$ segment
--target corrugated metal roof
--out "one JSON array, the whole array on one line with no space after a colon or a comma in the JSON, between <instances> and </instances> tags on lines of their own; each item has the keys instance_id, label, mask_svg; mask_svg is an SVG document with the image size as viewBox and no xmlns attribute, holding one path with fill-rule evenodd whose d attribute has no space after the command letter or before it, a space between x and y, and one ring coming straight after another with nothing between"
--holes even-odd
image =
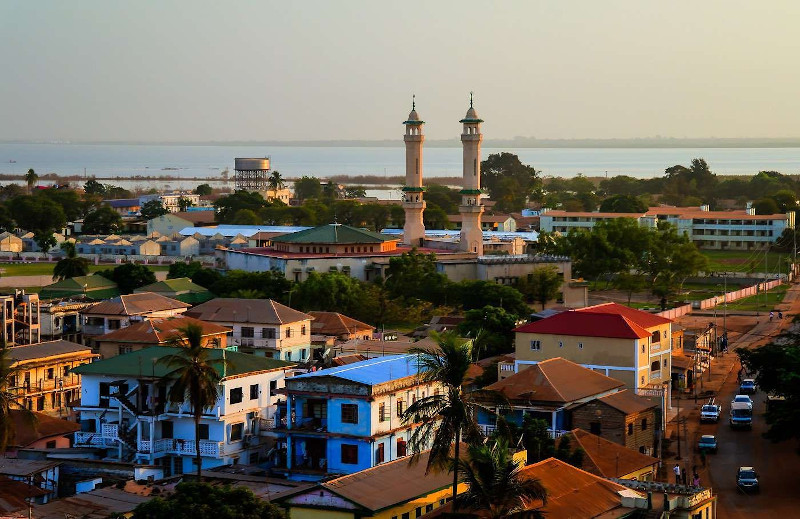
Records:
<instances>
[{"instance_id":1,"label":"corrugated metal roof","mask_svg":"<svg viewBox=\"0 0 800 519\"><path fill-rule=\"evenodd\" d=\"M382 235L378 233L341 224L328 224L296 232L286 234L273 238L273 243L327 243L346 244L379 243L396 239L392 237Z\"/></svg>"},{"instance_id":2,"label":"corrugated metal roof","mask_svg":"<svg viewBox=\"0 0 800 519\"><path fill-rule=\"evenodd\" d=\"M276 233L291 233L306 230L312 228L305 226L259 226L237 225L222 224L217 226L203 227L187 227L181 230L180 234L187 236L198 234L209 237L219 234L225 237L233 237L239 234L245 237L250 237L259 232Z\"/></svg>"},{"instance_id":3,"label":"corrugated metal roof","mask_svg":"<svg viewBox=\"0 0 800 519\"><path fill-rule=\"evenodd\" d=\"M8 348L11 359L15 361L23 361L73 353L82 353L91 354L91 348L74 342L62 340L51 341L28 345L21 345Z\"/></svg>"},{"instance_id":4,"label":"corrugated metal roof","mask_svg":"<svg viewBox=\"0 0 800 519\"><path fill-rule=\"evenodd\" d=\"M186 315L202 320L212 322L230 322L264 324L282 324L314 319L309 315L268 299L221 298L217 298L196 306L187 311Z\"/></svg>"},{"instance_id":5,"label":"corrugated metal roof","mask_svg":"<svg viewBox=\"0 0 800 519\"><path fill-rule=\"evenodd\" d=\"M334 377L369 385L376 385L403 378L416 375L418 371L417 359L415 355L396 355L376 358L350 364L346 366L325 369L292 377L286 381L320 377Z\"/></svg>"}]
</instances>

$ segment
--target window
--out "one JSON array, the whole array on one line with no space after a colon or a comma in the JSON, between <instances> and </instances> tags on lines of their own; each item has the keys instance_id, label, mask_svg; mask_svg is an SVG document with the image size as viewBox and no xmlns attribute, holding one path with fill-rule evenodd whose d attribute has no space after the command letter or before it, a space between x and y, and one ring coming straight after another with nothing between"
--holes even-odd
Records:
<instances>
[{"instance_id":1,"label":"window","mask_svg":"<svg viewBox=\"0 0 800 519\"><path fill-rule=\"evenodd\" d=\"M120 355L133 352L132 351L132 346L128 345L121 345L117 347Z\"/></svg>"},{"instance_id":2,"label":"window","mask_svg":"<svg viewBox=\"0 0 800 519\"><path fill-rule=\"evenodd\" d=\"M401 517L401 519L410 519L410 513L403 513Z\"/></svg>"},{"instance_id":3,"label":"window","mask_svg":"<svg viewBox=\"0 0 800 519\"><path fill-rule=\"evenodd\" d=\"M47 371L47 378L48 380L52 380L54 377L54 368L48 368Z\"/></svg>"},{"instance_id":4,"label":"window","mask_svg":"<svg viewBox=\"0 0 800 519\"><path fill-rule=\"evenodd\" d=\"M661 339L661 336L660 331L654 331L652 334L652 336L651 341L654 343L659 343Z\"/></svg>"},{"instance_id":5,"label":"window","mask_svg":"<svg viewBox=\"0 0 800 519\"><path fill-rule=\"evenodd\" d=\"M633 423L629 423L627 426L627 434L629 435L633 435L633 432L634 428Z\"/></svg>"},{"instance_id":6,"label":"window","mask_svg":"<svg viewBox=\"0 0 800 519\"><path fill-rule=\"evenodd\" d=\"M581 349L583 349L583 343L581 342L578 343L578 348Z\"/></svg>"},{"instance_id":7,"label":"window","mask_svg":"<svg viewBox=\"0 0 800 519\"><path fill-rule=\"evenodd\" d=\"M376 452L376 464L379 464L384 462L385 456L384 457L385 451L385 445L384 443L380 443L377 447Z\"/></svg>"},{"instance_id":8,"label":"window","mask_svg":"<svg viewBox=\"0 0 800 519\"><path fill-rule=\"evenodd\" d=\"M358 445L341 444L341 462L344 464L358 464Z\"/></svg>"},{"instance_id":9,"label":"window","mask_svg":"<svg viewBox=\"0 0 800 519\"><path fill-rule=\"evenodd\" d=\"M301 328L301 335L305 335L307 334L307 330L306 325L302 325Z\"/></svg>"},{"instance_id":10,"label":"window","mask_svg":"<svg viewBox=\"0 0 800 519\"><path fill-rule=\"evenodd\" d=\"M289 351L288 350L285 354L285 360L291 360L291 352Z\"/></svg>"},{"instance_id":11,"label":"window","mask_svg":"<svg viewBox=\"0 0 800 519\"><path fill-rule=\"evenodd\" d=\"M646 348L644 343L642 343L641 350L642 353L645 353L646 351L645 347Z\"/></svg>"},{"instance_id":12,"label":"window","mask_svg":"<svg viewBox=\"0 0 800 519\"><path fill-rule=\"evenodd\" d=\"M541 341L539 340L531 340L530 343L530 350L533 351L540 351L541 349Z\"/></svg>"},{"instance_id":13,"label":"window","mask_svg":"<svg viewBox=\"0 0 800 519\"><path fill-rule=\"evenodd\" d=\"M56 448L56 442L57 441L54 440L46 442L46 448L48 449L52 449Z\"/></svg>"},{"instance_id":14,"label":"window","mask_svg":"<svg viewBox=\"0 0 800 519\"><path fill-rule=\"evenodd\" d=\"M645 376L641 376L640 380L641 386L644 386L645 384Z\"/></svg>"},{"instance_id":15,"label":"window","mask_svg":"<svg viewBox=\"0 0 800 519\"><path fill-rule=\"evenodd\" d=\"M653 361L651 364L651 371L656 372L660 370L660 361Z\"/></svg>"},{"instance_id":16,"label":"window","mask_svg":"<svg viewBox=\"0 0 800 519\"><path fill-rule=\"evenodd\" d=\"M62 377L63 375L65 377L69 375L70 366L64 366L63 368L63 372Z\"/></svg>"},{"instance_id":17,"label":"window","mask_svg":"<svg viewBox=\"0 0 800 519\"><path fill-rule=\"evenodd\" d=\"M244 431L244 423L236 423L231 425L230 440L231 442L238 441L242 440Z\"/></svg>"},{"instance_id":18,"label":"window","mask_svg":"<svg viewBox=\"0 0 800 519\"><path fill-rule=\"evenodd\" d=\"M112 330L116 330L121 328L121 323L119 319L109 319L108 322L108 328Z\"/></svg>"},{"instance_id":19,"label":"window","mask_svg":"<svg viewBox=\"0 0 800 519\"><path fill-rule=\"evenodd\" d=\"M44 396L41 396L37 398L37 411L43 411L45 408L45 400Z\"/></svg>"},{"instance_id":20,"label":"window","mask_svg":"<svg viewBox=\"0 0 800 519\"><path fill-rule=\"evenodd\" d=\"M407 444L405 440L401 438L398 438L396 446L397 454L398 457L403 457L407 455Z\"/></svg>"},{"instance_id":21,"label":"window","mask_svg":"<svg viewBox=\"0 0 800 519\"><path fill-rule=\"evenodd\" d=\"M161 429L162 435L161 433L162 438L172 439L174 437L173 434L174 430L173 423L174 422L165 420L166 421L161 421Z\"/></svg>"},{"instance_id":22,"label":"window","mask_svg":"<svg viewBox=\"0 0 800 519\"><path fill-rule=\"evenodd\" d=\"M433 511L434 505L432 504L428 504L425 509L426 513L431 513L429 512Z\"/></svg>"},{"instance_id":23,"label":"window","mask_svg":"<svg viewBox=\"0 0 800 519\"><path fill-rule=\"evenodd\" d=\"M356 404L341 404L341 417L342 423L354 424L358 424L358 408Z\"/></svg>"},{"instance_id":24,"label":"window","mask_svg":"<svg viewBox=\"0 0 800 519\"><path fill-rule=\"evenodd\" d=\"M415 517L418 518L422 516L422 507L417 507L415 511Z\"/></svg>"},{"instance_id":25,"label":"window","mask_svg":"<svg viewBox=\"0 0 800 519\"><path fill-rule=\"evenodd\" d=\"M199 438L202 440L208 440L209 438L209 424L200 424L199 427Z\"/></svg>"},{"instance_id":26,"label":"window","mask_svg":"<svg viewBox=\"0 0 800 519\"><path fill-rule=\"evenodd\" d=\"M647 430L647 419L645 418L643 418L641 424L641 430L643 431Z\"/></svg>"},{"instance_id":27,"label":"window","mask_svg":"<svg viewBox=\"0 0 800 519\"><path fill-rule=\"evenodd\" d=\"M243 390L240 386L239 388L235 388L231 389L229 393L230 399L230 404L237 404L243 402Z\"/></svg>"},{"instance_id":28,"label":"window","mask_svg":"<svg viewBox=\"0 0 800 519\"><path fill-rule=\"evenodd\" d=\"M386 404L384 403L380 403L382 404L379 404L378 416L378 420L379 422L383 422L387 420L386 411Z\"/></svg>"},{"instance_id":29,"label":"window","mask_svg":"<svg viewBox=\"0 0 800 519\"><path fill-rule=\"evenodd\" d=\"M269 339L274 339L276 338L275 333L275 329L271 328L262 328L262 338Z\"/></svg>"},{"instance_id":30,"label":"window","mask_svg":"<svg viewBox=\"0 0 800 519\"><path fill-rule=\"evenodd\" d=\"M241 327L241 337L246 338L253 338L254 336L254 328L252 327L243 327L245 326Z\"/></svg>"},{"instance_id":31,"label":"window","mask_svg":"<svg viewBox=\"0 0 800 519\"><path fill-rule=\"evenodd\" d=\"M563 348L563 341L559 341L558 343L558 347L561 348Z\"/></svg>"},{"instance_id":32,"label":"window","mask_svg":"<svg viewBox=\"0 0 800 519\"><path fill-rule=\"evenodd\" d=\"M602 427L600 422L590 422L590 433L600 436L602 433Z\"/></svg>"},{"instance_id":33,"label":"window","mask_svg":"<svg viewBox=\"0 0 800 519\"><path fill-rule=\"evenodd\" d=\"M285 333L285 337L287 338L291 338L292 336L292 329L289 327L287 327Z\"/></svg>"},{"instance_id":34,"label":"window","mask_svg":"<svg viewBox=\"0 0 800 519\"><path fill-rule=\"evenodd\" d=\"M305 360L307 357L307 350L306 348L302 348L300 352L300 358L301 360Z\"/></svg>"},{"instance_id":35,"label":"window","mask_svg":"<svg viewBox=\"0 0 800 519\"><path fill-rule=\"evenodd\" d=\"M397 417L402 417L405 409L404 406L404 402L402 399L398 399L396 405Z\"/></svg>"},{"instance_id":36,"label":"window","mask_svg":"<svg viewBox=\"0 0 800 519\"><path fill-rule=\"evenodd\" d=\"M253 400L258 398L259 394L259 385L257 384L254 384L250 385L250 400Z\"/></svg>"},{"instance_id":37,"label":"window","mask_svg":"<svg viewBox=\"0 0 800 519\"><path fill-rule=\"evenodd\" d=\"M274 393L277 389L277 382L276 380L272 380L269 385L270 395Z\"/></svg>"}]
</instances>

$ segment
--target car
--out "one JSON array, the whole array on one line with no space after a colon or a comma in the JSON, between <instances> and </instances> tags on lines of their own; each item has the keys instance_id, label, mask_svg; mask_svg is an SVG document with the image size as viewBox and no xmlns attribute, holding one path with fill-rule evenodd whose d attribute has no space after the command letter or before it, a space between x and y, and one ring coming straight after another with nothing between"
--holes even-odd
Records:
<instances>
[{"instance_id":1,"label":"car","mask_svg":"<svg viewBox=\"0 0 800 519\"><path fill-rule=\"evenodd\" d=\"M757 391L756 384L754 379L743 379L740 385L739 393L744 395L747 394L755 394Z\"/></svg>"},{"instance_id":2,"label":"car","mask_svg":"<svg viewBox=\"0 0 800 519\"><path fill-rule=\"evenodd\" d=\"M747 395L740 394L735 396L731 403L746 403L752 411L753 403L753 402L751 398Z\"/></svg>"},{"instance_id":3,"label":"car","mask_svg":"<svg viewBox=\"0 0 800 519\"><path fill-rule=\"evenodd\" d=\"M738 490L742 492L758 492L760 491L758 475L753 467L743 466L738 469L736 482Z\"/></svg>"},{"instance_id":4,"label":"car","mask_svg":"<svg viewBox=\"0 0 800 519\"><path fill-rule=\"evenodd\" d=\"M698 447L699 451L704 452L716 453L718 448L717 440L714 435L702 435L698 443Z\"/></svg>"},{"instance_id":5,"label":"car","mask_svg":"<svg viewBox=\"0 0 800 519\"><path fill-rule=\"evenodd\" d=\"M721 406L712 404L706 404L701 407L700 420L702 422L718 422L720 417L721 411Z\"/></svg>"}]
</instances>

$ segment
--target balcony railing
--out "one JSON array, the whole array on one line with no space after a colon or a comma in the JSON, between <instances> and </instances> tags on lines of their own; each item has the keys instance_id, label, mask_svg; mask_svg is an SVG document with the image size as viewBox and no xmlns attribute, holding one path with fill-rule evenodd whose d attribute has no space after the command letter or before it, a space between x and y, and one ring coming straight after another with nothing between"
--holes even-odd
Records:
<instances>
[{"instance_id":1,"label":"balcony railing","mask_svg":"<svg viewBox=\"0 0 800 519\"><path fill-rule=\"evenodd\" d=\"M482 424L478 424L484 436L489 436L493 434L497 429L497 425ZM551 438L556 439L569 432L570 431L548 429L548 432Z\"/></svg>"},{"instance_id":2,"label":"balcony railing","mask_svg":"<svg viewBox=\"0 0 800 519\"><path fill-rule=\"evenodd\" d=\"M76 432L74 439L76 446L93 446L104 447L111 444L110 440L102 436L101 433L95 432Z\"/></svg>"},{"instance_id":3,"label":"balcony railing","mask_svg":"<svg viewBox=\"0 0 800 519\"><path fill-rule=\"evenodd\" d=\"M141 453L150 454L165 453L181 455L196 455L195 444L195 440L169 439L158 439L154 441L148 440L142 440L138 442L138 451ZM200 452L201 456L212 457L218 457L224 453L224 442L219 442L207 440L200 440Z\"/></svg>"}]
</instances>

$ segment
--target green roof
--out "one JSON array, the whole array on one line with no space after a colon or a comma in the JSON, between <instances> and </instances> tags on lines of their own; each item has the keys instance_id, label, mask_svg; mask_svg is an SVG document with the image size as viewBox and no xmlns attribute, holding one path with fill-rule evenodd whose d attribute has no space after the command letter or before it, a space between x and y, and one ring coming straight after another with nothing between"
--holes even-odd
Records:
<instances>
[{"instance_id":1,"label":"green roof","mask_svg":"<svg viewBox=\"0 0 800 519\"><path fill-rule=\"evenodd\" d=\"M71 372L83 375L105 375L117 377L165 377L173 370L165 364L152 359L160 359L179 352L180 347L154 346L129 353L120 355L73 368ZM242 375L254 372L278 369L295 365L290 362L220 349L209 349L209 360L216 361L217 372L226 377ZM224 354L229 364L223 375L221 360Z\"/></svg>"},{"instance_id":2,"label":"green roof","mask_svg":"<svg viewBox=\"0 0 800 519\"><path fill-rule=\"evenodd\" d=\"M61 298L73 296L82 296L85 294L87 298L98 300L106 299L119 296L120 293L116 283L100 275L91 275L89 276L78 276L73 278L69 278L46 286L40 291L40 298L44 299Z\"/></svg>"},{"instance_id":3,"label":"green roof","mask_svg":"<svg viewBox=\"0 0 800 519\"><path fill-rule=\"evenodd\" d=\"M213 299L214 295L206 288L194 283L188 278L180 278L168 279L144 286L134 290L135 293L146 292L154 292L190 304L198 304Z\"/></svg>"},{"instance_id":4,"label":"green roof","mask_svg":"<svg viewBox=\"0 0 800 519\"><path fill-rule=\"evenodd\" d=\"M347 244L375 243L396 240L397 238L382 235L378 233L341 224L329 224L272 238L272 243L282 243Z\"/></svg>"}]
</instances>

